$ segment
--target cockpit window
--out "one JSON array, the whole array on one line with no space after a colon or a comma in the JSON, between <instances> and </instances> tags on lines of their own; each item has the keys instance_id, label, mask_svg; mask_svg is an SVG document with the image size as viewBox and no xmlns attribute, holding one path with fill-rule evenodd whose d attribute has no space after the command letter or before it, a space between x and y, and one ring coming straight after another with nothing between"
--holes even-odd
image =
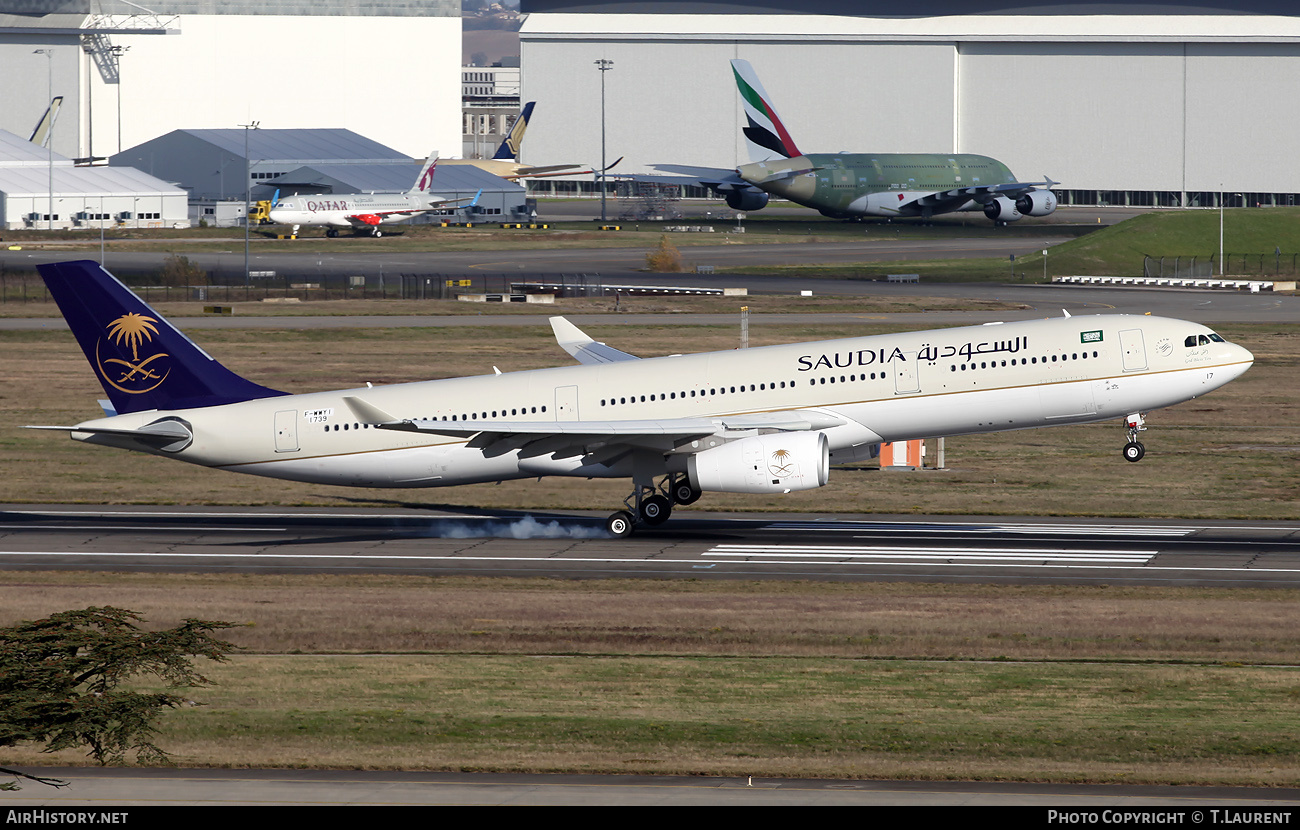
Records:
<instances>
[{"instance_id":1,"label":"cockpit window","mask_svg":"<svg viewBox=\"0 0 1300 830\"><path fill-rule=\"evenodd\" d=\"M1215 333L1191 335L1185 339L1185 347L1191 347L1208 345L1213 342L1221 343L1226 342L1223 337Z\"/></svg>"}]
</instances>

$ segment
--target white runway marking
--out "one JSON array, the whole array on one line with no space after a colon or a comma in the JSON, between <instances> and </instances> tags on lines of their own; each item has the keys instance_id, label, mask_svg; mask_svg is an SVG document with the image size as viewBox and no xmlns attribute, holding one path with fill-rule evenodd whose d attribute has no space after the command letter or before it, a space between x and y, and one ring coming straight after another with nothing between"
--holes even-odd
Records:
<instances>
[{"instance_id":1,"label":"white runway marking","mask_svg":"<svg viewBox=\"0 0 1300 830\"><path fill-rule=\"evenodd\" d=\"M9 530L29 530L33 529L75 531L91 530L102 531L153 531L176 532L184 531L257 533L266 532L287 532L289 528L255 527L193 526L176 524L162 525L74 525L0 524L0 533Z\"/></svg>"},{"instance_id":2,"label":"white runway marking","mask_svg":"<svg viewBox=\"0 0 1300 830\"><path fill-rule=\"evenodd\" d=\"M1078 550L1027 548L943 548L874 546L810 546L788 545L749 545L734 544L715 546L704 555L756 558L776 556L809 559L851 559L858 565L862 559L892 564L910 560L930 564L941 562L987 563L1004 562L1020 564L1049 563L1070 563L1143 565L1156 555L1157 551Z\"/></svg>"},{"instance_id":3,"label":"white runway marking","mask_svg":"<svg viewBox=\"0 0 1300 830\"><path fill-rule=\"evenodd\" d=\"M1083 524L1005 524L909 522L831 521L815 522L778 522L767 525L767 529L827 532L878 530L894 530L911 531L926 530L949 533L1041 533L1065 535L1170 536L1186 536L1206 528L1187 526L1095 525Z\"/></svg>"}]
</instances>

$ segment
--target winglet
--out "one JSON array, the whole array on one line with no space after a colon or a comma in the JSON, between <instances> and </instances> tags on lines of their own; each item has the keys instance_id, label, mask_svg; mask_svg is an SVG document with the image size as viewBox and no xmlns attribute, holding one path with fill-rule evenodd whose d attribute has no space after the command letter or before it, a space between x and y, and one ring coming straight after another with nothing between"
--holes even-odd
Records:
<instances>
[{"instance_id":1,"label":"winglet","mask_svg":"<svg viewBox=\"0 0 1300 830\"><path fill-rule=\"evenodd\" d=\"M343 400L358 420L371 425L400 423L401 419L396 418L385 411L354 396L344 396Z\"/></svg>"},{"instance_id":2,"label":"winglet","mask_svg":"<svg viewBox=\"0 0 1300 830\"><path fill-rule=\"evenodd\" d=\"M581 364L596 364L617 362L640 359L635 356L613 348L593 339L561 315L549 319L558 344Z\"/></svg>"}]
</instances>

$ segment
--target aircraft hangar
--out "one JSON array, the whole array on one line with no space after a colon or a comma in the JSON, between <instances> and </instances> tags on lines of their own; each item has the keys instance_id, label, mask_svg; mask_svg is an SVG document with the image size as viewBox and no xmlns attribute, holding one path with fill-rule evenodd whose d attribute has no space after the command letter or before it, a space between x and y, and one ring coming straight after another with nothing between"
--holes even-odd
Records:
<instances>
[{"instance_id":1,"label":"aircraft hangar","mask_svg":"<svg viewBox=\"0 0 1300 830\"><path fill-rule=\"evenodd\" d=\"M649 0L597 3L587 0L522 0L527 17L521 32L522 98L537 101L538 112L563 111L565 119L535 119L523 147L524 161L600 160L603 122L609 160L626 155L616 173L647 173L657 162L727 168L750 160L741 129L746 123L728 61L749 59L801 151L984 153L1005 162L1020 180L1054 179L1063 204L1215 206L1222 191L1227 205L1294 204L1300 197L1300 169L1294 163L1300 114L1290 103L1300 83L1300 12L1281 0L1194 0L1054 3L1031 0L912 0L901 15L898 0L767 0L759 4L725 0L691 3Z\"/></svg>"},{"instance_id":2,"label":"aircraft hangar","mask_svg":"<svg viewBox=\"0 0 1300 830\"><path fill-rule=\"evenodd\" d=\"M178 128L231 128L260 121L262 128L311 128L325 124L346 127L422 158L435 148L448 158L461 152L460 38L460 0L145 0L0 0L0 75L5 105L0 111L0 128L27 137L53 96L65 100L53 132L53 150L68 157L108 156Z\"/></svg>"},{"instance_id":3,"label":"aircraft hangar","mask_svg":"<svg viewBox=\"0 0 1300 830\"><path fill-rule=\"evenodd\" d=\"M256 201L297 194L347 194L406 191L414 185L425 157L414 158L346 128L312 129L178 129L111 156L108 169L133 167L178 184L189 197L195 221L204 220L214 224L236 224L243 215L245 169L252 183L251 198ZM524 187L471 166L439 165L429 192L456 201L464 213L517 221L527 212ZM423 216L411 220L415 225L435 221L435 217Z\"/></svg>"}]
</instances>

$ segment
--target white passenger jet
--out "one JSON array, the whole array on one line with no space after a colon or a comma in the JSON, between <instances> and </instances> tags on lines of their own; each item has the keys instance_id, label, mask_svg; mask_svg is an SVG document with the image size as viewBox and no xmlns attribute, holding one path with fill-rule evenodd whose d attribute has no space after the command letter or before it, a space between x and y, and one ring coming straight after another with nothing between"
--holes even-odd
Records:
<instances>
[{"instance_id":1,"label":"white passenger jet","mask_svg":"<svg viewBox=\"0 0 1300 830\"><path fill-rule=\"evenodd\" d=\"M1196 323L1150 316L1078 316L643 359L593 340L560 316L550 320L558 342L580 365L295 395L264 388L228 371L92 260L37 266L110 399L105 416L71 426L43 426L84 442L135 450L223 470L315 483L370 487L432 487L546 476L631 478L632 492L606 525L615 537L667 519L674 504L690 504L704 492L781 493L824 486L832 464L874 458L881 442L1123 419L1128 435L1123 457L1137 462L1146 452L1137 440L1146 412L1199 397L1242 375L1253 363L1252 353Z\"/></svg>"},{"instance_id":2,"label":"white passenger jet","mask_svg":"<svg viewBox=\"0 0 1300 830\"><path fill-rule=\"evenodd\" d=\"M276 202L267 216L272 223L292 225L292 233L296 235L301 226L326 226L326 237L338 237L338 228L350 228L359 233L364 232L375 238L383 236L378 225L396 222L468 199L449 200L429 195L439 155L436 151L427 158L409 191L335 195L295 195Z\"/></svg>"}]
</instances>

